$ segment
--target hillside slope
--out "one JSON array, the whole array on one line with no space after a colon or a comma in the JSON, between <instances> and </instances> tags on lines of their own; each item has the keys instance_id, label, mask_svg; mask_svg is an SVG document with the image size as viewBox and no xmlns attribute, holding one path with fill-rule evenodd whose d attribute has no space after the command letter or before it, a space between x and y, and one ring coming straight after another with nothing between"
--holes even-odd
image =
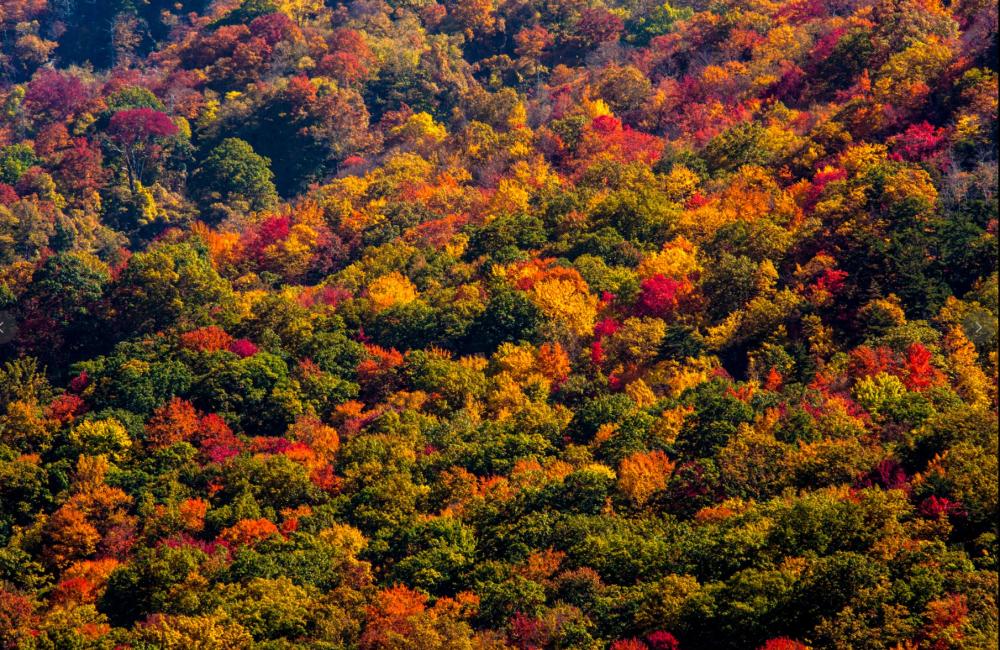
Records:
<instances>
[{"instance_id":1,"label":"hillside slope","mask_svg":"<svg viewBox=\"0 0 1000 650\"><path fill-rule=\"evenodd\" d=\"M997 644L997 4L988 0L452 0L178 0L4 0L0 13L0 649L118 648L740 650L992 648Z\"/></svg>"}]
</instances>

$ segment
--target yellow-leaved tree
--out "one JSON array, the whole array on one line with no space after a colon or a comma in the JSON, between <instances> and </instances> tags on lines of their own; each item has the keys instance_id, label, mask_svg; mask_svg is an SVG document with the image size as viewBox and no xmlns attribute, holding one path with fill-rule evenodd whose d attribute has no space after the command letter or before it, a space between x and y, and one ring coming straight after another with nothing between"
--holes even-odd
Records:
<instances>
[{"instance_id":1,"label":"yellow-leaved tree","mask_svg":"<svg viewBox=\"0 0 1000 650\"><path fill-rule=\"evenodd\" d=\"M366 294L371 301L376 311L383 311L393 306L410 303L417 299L418 293L416 286L406 276L396 271L374 279L367 287Z\"/></svg>"},{"instance_id":2,"label":"yellow-leaved tree","mask_svg":"<svg viewBox=\"0 0 1000 650\"><path fill-rule=\"evenodd\" d=\"M957 325L953 325L946 334L943 341L956 391L970 404L981 407L989 406L990 400L991 384L987 375L978 365L978 355L974 345L968 338L962 328Z\"/></svg>"}]
</instances>

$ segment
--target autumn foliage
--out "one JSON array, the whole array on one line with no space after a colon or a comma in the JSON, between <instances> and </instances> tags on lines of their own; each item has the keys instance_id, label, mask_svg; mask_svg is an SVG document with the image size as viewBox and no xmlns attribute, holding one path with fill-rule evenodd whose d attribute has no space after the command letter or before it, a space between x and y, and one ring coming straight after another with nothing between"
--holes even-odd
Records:
<instances>
[{"instance_id":1,"label":"autumn foliage","mask_svg":"<svg viewBox=\"0 0 1000 650\"><path fill-rule=\"evenodd\" d=\"M293 0L2 0L0 4L0 650L98 649L635 650L981 649L997 647L997 228L997 3L989 0L713 0L449 0L412 2Z\"/></svg>"}]
</instances>

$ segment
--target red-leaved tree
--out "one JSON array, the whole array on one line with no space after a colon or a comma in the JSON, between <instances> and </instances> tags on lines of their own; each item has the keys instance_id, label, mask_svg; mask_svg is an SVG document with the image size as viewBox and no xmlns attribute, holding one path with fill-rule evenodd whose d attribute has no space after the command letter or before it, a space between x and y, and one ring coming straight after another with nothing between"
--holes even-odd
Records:
<instances>
[{"instance_id":1,"label":"red-leaved tree","mask_svg":"<svg viewBox=\"0 0 1000 650\"><path fill-rule=\"evenodd\" d=\"M131 191L135 191L136 182L141 180L147 162L157 156L161 151L160 141L177 133L178 128L166 114L151 108L137 108L120 111L114 114L109 123L108 132L113 146L123 158Z\"/></svg>"}]
</instances>

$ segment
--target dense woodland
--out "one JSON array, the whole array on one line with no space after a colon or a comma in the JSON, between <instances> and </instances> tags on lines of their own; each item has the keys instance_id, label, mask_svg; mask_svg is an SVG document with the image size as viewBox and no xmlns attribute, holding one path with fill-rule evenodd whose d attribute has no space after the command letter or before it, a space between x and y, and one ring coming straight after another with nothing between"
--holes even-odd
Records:
<instances>
[{"instance_id":1,"label":"dense woodland","mask_svg":"<svg viewBox=\"0 0 1000 650\"><path fill-rule=\"evenodd\" d=\"M982 0L216 0L1 0L0 7L0 399L0 649L535 649L630 650L981 649L997 644L997 2Z\"/></svg>"}]
</instances>

